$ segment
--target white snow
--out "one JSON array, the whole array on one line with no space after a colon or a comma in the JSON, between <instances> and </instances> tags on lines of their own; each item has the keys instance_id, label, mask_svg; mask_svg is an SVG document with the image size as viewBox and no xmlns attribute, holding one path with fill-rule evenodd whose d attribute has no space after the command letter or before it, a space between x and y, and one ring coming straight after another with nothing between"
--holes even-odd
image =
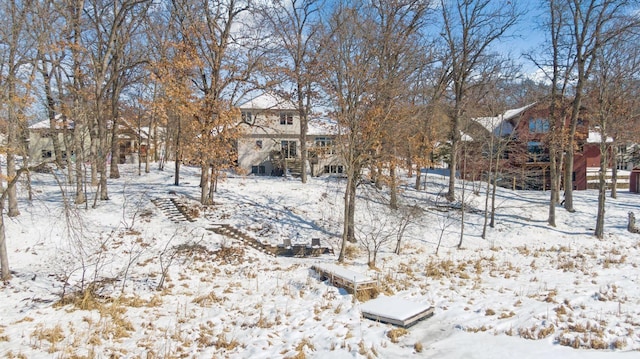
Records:
<instances>
[{"instance_id":1,"label":"white snow","mask_svg":"<svg viewBox=\"0 0 640 359\"><path fill-rule=\"evenodd\" d=\"M295 104L292 101L286 100L275 94L270 93L266 92L251 99L239 105L239 108L244 109L266 110L270 109L287 110L295 110L296 108Z\"/></svg>"},{"instance_id":2,"label":"white snow","mask_svg":"<svg viewBox=\"0 0 640 359\"><path fill-rule=\"evenodd\" d=\"M327 273L330 273L336 276L358 283L373 281L371 277L362 274L348 269L337 265L329 264L318 264L314 266L321 269Z\"/></svg>"},{"instance_id":3,"label":"white snow","mask_svg":"<svg viewBox=\"0 0 640 359\"><path fill-rule=\"evenodd\" d=\"M425 211L408 225L403 237L401 255L394 254L395 237L380 249L375 268L367 266L368 256L364 248L347 258L345 268L380 281L382 297L394 297L435 308L434 316L414 325L396 344L385 335L393 326L361 318L361 304L351 294L316 279L310 266L336 264L342 226L344 178L309 178L307 185L294 178L228 176L218 184L214 206L199 207L199 170L183 166L179 186L173 186L173 164L168 162L163 172L154 163L150 173L137 174L137 165L121 165L121 179L109 180L109 201L98 201L94 210L91 187L88 207L73 205L73 198L63 198L61 191L72 195L76 186L65 181L66 170L32 174L33 200L29 201L25 183L19 185L20 216L4 217L12 279L0 285L0 357L50 358L87 357L291 358L364 358L368 357L477 358L637 358L640 348L640 235L626 232L628 211L640 215L640 196L621 190L617 199L607 198L605 239L594 238L597 193L592 190L575 192L575 214L557 208L557 227L546 225L549 192L497 190L496 225L481 238L485 187L469 183L465 196L474 211L466 214L462 249L456 249L460 238L460 216L458 211L441 211L448 177L428 174L425 192L412 189L415 178L405 178L399 194L401 211L389 211L387 193L365 183L358 187L357 235L376 235L375 228L394 229L393 220L408 205L417 204ZM246 245L208 230L213 224L230 224L265 243L280 244L288 237L295 243L310 243L311 238L320 238L322 246L332 246L336 254L310 258L271 257ZM150 200L170 197L200 212L195 222L174 222ZM78 298L74 304L59 303L62 293L75 293L83 284L95 286L98 299ZM157 290L164 269L167 273L163 287Z\"/></svg>"},{"instance_id":4,"label":"white snow","mask_svg":"<svg viewBox=\"0 0 640 359\"><path fill-rule=\"evenodd\" d=\"M404 320L429 309L429 305L418 303L400 298L382 296L364 303L360 305L361 312L366 312L371 314L371 315L384 317L399 320Z\"/></svg>"}]
</instances>

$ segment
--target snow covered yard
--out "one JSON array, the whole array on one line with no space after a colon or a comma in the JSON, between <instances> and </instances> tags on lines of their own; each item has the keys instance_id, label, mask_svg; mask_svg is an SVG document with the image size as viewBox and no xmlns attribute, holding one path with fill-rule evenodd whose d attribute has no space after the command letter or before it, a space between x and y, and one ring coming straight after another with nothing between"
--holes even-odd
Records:
<instances>
[{"instance_id":1,"label":"snow covered yard","mask_svg":"<svg viewBox=\"0 0 640 359\"><path fill-rule=\"evenodd\" d=\"M494 358L517 354L521 358L557 357L580 358L637 357L640 350L640 235L626 232L627 211L640 212L640 197L622 192L617 200L607 198L606 240L600 241L591 235L595 220L597 197L594 191L576 192L576 214L558 210L558 228L546 226L548 193L498 190L497 228L489 230L486 240L481 238L483 216L478 210L466 215L463 249L455 249L460 237L459 212L436 210L437 196L447 179L440 176L429 177L426 192L403 187L401 204L417 204L426 210L406 228L400 256L393 253L395 242L382 247L375 270L367 267L367 251L351 248L346 267L380 281L380 296L393 296L435 307L435 315L406 330L361 318L358 300L344 291L321 282L310 268L313 264L333 264L337 258L341 224L343 183L334 177L313 178L305 185L292 178L230 177L220 184L215 206L198 207L198 171L184 167L180 187L174 187L171 169L138 176L135 168L123 166L121 179L110 181L110 201L98 202L96 209L77 208L64 200L60 190L72 191L72 187L59 186L51 174L33 174L34 198L30 203L22 186L21 216L5 220L12 280L0 286L0 354L4 357L45 358L117 357L140 358L222 357L241 358L344 358L361 357ZM230 224L264 243L278 245L287 237L294 243L310 243L313 237L334 248L335 254L309 258L273 257L206 229L213 224ZM387 213L382 194L365 185L359 188L358 216L360 223L382 224ZM174 197L198 216L194 222L173 221L150 200ZM484 196L466 193L474 209L483 209Z\"/></svg>"}]
</instances>

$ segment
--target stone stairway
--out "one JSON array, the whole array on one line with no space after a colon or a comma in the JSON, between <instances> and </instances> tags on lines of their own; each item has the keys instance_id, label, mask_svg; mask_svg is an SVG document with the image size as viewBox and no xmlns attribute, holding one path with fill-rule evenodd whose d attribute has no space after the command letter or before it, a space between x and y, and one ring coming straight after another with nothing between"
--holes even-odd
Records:
<instances>
[{"instance_id":1,"label":"stone stairway","mask_svg":"<svg viewBox=\"0 0 640 359\"><path fill-rule=\"evenodd\" d=\"M242 243L255 249L267 255L272 256L276 256L272 246L266 245L257 240L258 239L253 238L239 229L227 224L216 224L211 227L206 229L215 233L241 241Z\"/></svg>"},{"instance_id":2,"label":"stone stairway","mask_svg":"<svg viewBox=\"0 0 640 359\"><path fill-rule=\"evenodd\" d=\"M301 176L302 168L302 164L300 160L300 159L295 158L285 159L287 168L292 177L299 177Z\"/></svg>"},{"instance_id":3,"label":"stone stairway","mask_svg":"<svg viewBox=\"0 0 640 359\"><path fill-rule=\"evenodd\" d=\"M176 223L184 222L186 221L191 222L195 222L197 219L192 217L187 209L186 205L179 203L176 198L156 198L151 200L169 219Z\"/></svg>"}]
</instances>

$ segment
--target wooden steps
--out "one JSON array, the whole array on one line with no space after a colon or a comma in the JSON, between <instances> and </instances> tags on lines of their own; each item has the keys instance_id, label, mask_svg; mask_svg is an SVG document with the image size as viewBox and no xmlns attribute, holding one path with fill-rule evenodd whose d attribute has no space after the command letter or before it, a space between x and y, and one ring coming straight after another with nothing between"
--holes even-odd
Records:
<instances>
[{"instance_id":1,"label":"wooden steps","mask_svg":"<svg viewBox=\"0 0 640 359\"><path fill-rule=\"evenodd\" d=\"M215 233L238 240L244 244L257 250L267 255L271 256L275 256L275 254L271 247L262 243L261 242L238 229L230 225L226 224L216 224L206 229Z\"/></svg>"},{"instance_id":2,"label":"wooden steps","mask_svg":"<svg viewBox=\"0 0 640 359\"><path fill-rule=\"evenodd\" d=\"M151 200L169 219L176 223L185 222L195 222L197 218L193 218L190 214L186 205L178 202L176 198L156 198Z\"/></svg>"}]
</instances>

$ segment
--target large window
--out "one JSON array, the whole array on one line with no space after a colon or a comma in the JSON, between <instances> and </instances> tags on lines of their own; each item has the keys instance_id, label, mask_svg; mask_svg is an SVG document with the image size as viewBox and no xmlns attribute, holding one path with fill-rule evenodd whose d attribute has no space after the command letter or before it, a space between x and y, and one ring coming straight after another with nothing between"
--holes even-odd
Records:
<instances>
[{"instance_id":1,"label":"large window","mask_svg":"<svg viewBox=\"0 0 640 359\"><path fill-rule=\"evenodd\" d=\"M264 165L263 167L262 165L260 166L252 166L252 170L251 173L255 175L263 175L266 173L266 169Z\"/></svg>"},{"instance_id":2,"label":"large window","mask_svg":"<svg viewBox=\"0 0 640 359\"><path fill-rule=\"evenodd\" d=\"M536 141L532 141L527 143L527 149L529 156L529 162L545 162L549 160L548 155L545 150L542 143Z\"/></svg>"},{"instance_id":3,"label":"large window","mask_svg":"<svg viewBox=\"0 0 640 359\"><path fill-rule=\"evenodd\" d=\"M545 133L549 132L549 123L548 119L538 118L531 118L529 121L529 132L532 133Z\"/></svg>"},{"instance_id":4,"label":"large window","mask_svg":"<svg viewBox=\"0 0 640 359\"><path fill-rule=\"evenodd\" d=\"M334 154L335 150L334 143L334 139L330 137L316 137L315 140L315 146L320 150L322 154Z\"/></svg>"},{"instance_id":5,"label":"large window","mask_svg":"<svg viewBox=\"0 0 640 359\"><path fill-rule=\"evenodd\" d=\"M342 174L344 169L342 165L325 165L324 167L324 171L325 173L336 174Z\"/></svg>"},{"instance_id":6,"label":"large window","mask_svg":"<svg viewBox=\"0 0 640 359\"><path fill-rule=\"evenodd\" d=\"M289 112L280 112L280 124L283 125L293 125L293 113Z\"/></svg>"},{"instance_id":7,"label":"large window","mask_svg":"<svg viewBox=\"0 0 640 359\"><path fill-rule=\"evenodd\" d=\"M281 151L284 158L295 158L296 156L296 142L294 141L290 141L284 140L282 141L281 142Z\"/></svg>"}]
</instances>

